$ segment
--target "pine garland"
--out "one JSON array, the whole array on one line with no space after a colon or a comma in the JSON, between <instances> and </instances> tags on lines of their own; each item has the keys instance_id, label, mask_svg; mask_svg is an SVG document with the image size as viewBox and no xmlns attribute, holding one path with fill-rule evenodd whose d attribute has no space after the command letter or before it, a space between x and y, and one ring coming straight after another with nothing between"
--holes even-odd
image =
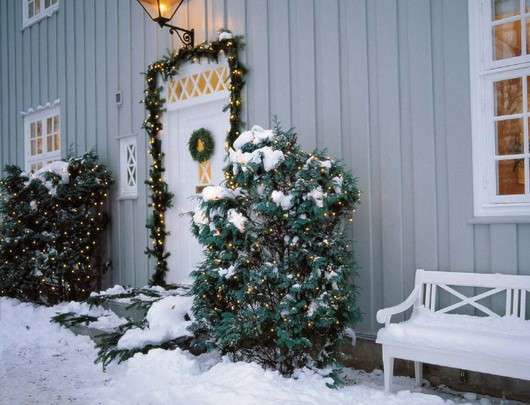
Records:
<instances>
[{"instance_id":1,"label":"pine garland","mask_svg":"<svg viewBox=\"0 0 530 405\"><path fill-rule=\"evenodd\" d=\"M247 70L239 58L240 51L244 45L241 37L235 37L212 42L206 42L193 48L182 48L177 52L173 52L152 64L148 66L145 76L146 83L145 96L142 101L145 105L147 117L144 121L143 126L149 138L149 150L152 162L149 172L149 179L145 182L151 189L151 205L153 212L147 223L152 244L146 248L146 254L156 260L154 273L150 281L151 285L166 285L165 276L169 269L167 261L169 254L165 249L166 239L168 234L165 224L165 216L167 209L171 207L173 195L169 190L163 176L165 169L161 140L158 135L162 129L161 117L163 112L165 100L161 93L163 88L160 84L160 77L164 82L176 75L182 66L189 63L196 63L204 58L210 61L218 62L221 53L225 53L230 72L230 101L224 110L230 110L230 129L227 135L227 146L232 145L233 141L239 136L242 125L241 116L241 95Z\"/></svg>"}]
</instances>

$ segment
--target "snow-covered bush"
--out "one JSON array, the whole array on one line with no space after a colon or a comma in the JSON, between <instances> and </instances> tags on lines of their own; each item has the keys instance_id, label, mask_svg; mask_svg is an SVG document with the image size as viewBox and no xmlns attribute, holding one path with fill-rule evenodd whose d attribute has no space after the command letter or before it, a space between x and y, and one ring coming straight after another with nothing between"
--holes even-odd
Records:
<instances>
[{"instance_id":1,"label":"snow-covered bush","mask_svg":"<svg viewBox=\"0 0 530 405\"><path fill-rule=\"evenodd\" d=\"M112 179L109 171L99 163L96 154L88 153L82 156L51 163L35 173L28 175L16 166L6 166L6 174L0 181L0 215L2 219L0 226L0 294L41 303L52 304L59 301L85 299L98 284L104 267L100 260L100 236L107 222L104 205Z\"/></svg>"},{"instance_id":2,"label":"snow-covered bush","mask_svg":"<svg viewBox=\"0 0 530 405\"><path fill-rule=\"evenodd\" d=\"M307 153L301 150L292 131L268 130L255 126L249 131L242 133L234 143L225 169L226 185L204 188L201 202L193 217L193 232L204 248L205 259L193 273L195 328L206 332L210 339L205 343L238 357L254 359L267 367L276 368L288 375L296 368L314 362L321 366L334 361L339 340L359 317L352 277L354 266L350 241L344 236L345 225L352 217L359 195L354 179L342 166L322 152Z\"/></svg>"}]
</instances>

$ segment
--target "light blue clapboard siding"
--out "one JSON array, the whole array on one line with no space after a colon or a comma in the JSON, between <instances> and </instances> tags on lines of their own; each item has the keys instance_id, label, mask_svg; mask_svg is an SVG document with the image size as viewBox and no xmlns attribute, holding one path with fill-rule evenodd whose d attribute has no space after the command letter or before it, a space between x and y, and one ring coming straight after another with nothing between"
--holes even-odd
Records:
<instances>
[{"instance_id":1,"label":"light blue clapboard siding","mask_svg":"<svg viewBox=\"0 0 530 405\"><path fill-rule=\"evenodd\" d=\"M362 201L352 231L357 259L361 267L357 280L364 319L359 329L367 334L376 332L375 312L382 307L400 302L412 288L415 268L530 274L530 224L470 224L473 213L467 2L458 0L187 0L175 20L177 24L195 28L197 42L216 39L218 29L225 27L244 36L247 45L241 56L250 69L242 118L249 124L271 125L275 114L285 127L295 126L304 148L327 148L330 154L341 159L358 175ZM22 31L20 0L0 1L0 164L23 163L23 120L19 112L61 99L64 150L71 148L78 153L93 147L117 175L119 167L119 136L138 135L139 167L139 192L136 200L119 200L115 191L109 204L113 218L106 248L114 268L107 281L142 285L148 280L150 264L143 252L147 241L146 222L148 195L143 183L147 176L147 142L140 128L145 113L139 101L143 91L142 70L170 47L170 37L147 18L134 0L61 0L59 12ZM124 100L120 107L115 105L114 94L120 90Z\"/></svg>"}]
</instances>

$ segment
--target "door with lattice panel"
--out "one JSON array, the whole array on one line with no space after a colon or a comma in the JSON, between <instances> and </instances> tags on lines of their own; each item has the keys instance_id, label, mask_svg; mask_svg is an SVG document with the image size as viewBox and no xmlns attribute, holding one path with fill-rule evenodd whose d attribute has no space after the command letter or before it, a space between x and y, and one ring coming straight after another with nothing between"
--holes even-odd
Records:
<instances>
[{"instance_id":1,"label":"door with lattice panel","mask_svg":"<svg viewBox=\"0 0 530 405\"><path fill-rule=\"evenodd\" d=\"M206 185L220 183L223 179L223 166L225 151L225 138L230 126L228 112L223 112L223 108L228 102L228 68L223 62L219 64L191 64L166 85L167 99L164 130L162 137L162 147L165 154L166 180L170 191L174 194L173 207L168 210L166 217L166 226L170 234L167 239L166 248L170 255L168 259L169 271L166 282L173 283L191 283L190 273L201 259L201 247L191 233L190 216L186 214L194 209L197 203L197 193ZM193 160L188 148L188 142L192 132L200 128L205 128L211 133L215 143L214 153L210 160L202 163Z\"/></svg>"}]
</instances>

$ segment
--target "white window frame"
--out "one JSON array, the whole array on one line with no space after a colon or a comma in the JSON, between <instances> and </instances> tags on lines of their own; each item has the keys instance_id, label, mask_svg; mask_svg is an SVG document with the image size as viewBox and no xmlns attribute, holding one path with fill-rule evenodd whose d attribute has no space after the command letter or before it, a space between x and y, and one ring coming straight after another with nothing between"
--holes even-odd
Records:
<instances>
[{"instance_id":1,"label":"white window frame","mask_svg":"<svg viewBox=\"0 0 530 405\"><path fill-rule=\"evenodd\" d=\"M493 82L500 80L521 76L530 75L530 54L516 57L493 61L493 41L491 25L492 0L468 0L470 67L470 84L472 131L473 169L474 215L477 217L492 216L530 216L530 192L528 159L524 159L525 169L525 195L497 195L496 161L495 152L494 99ZM523 111L528 111L527 104L527 81L523 78ZM523 156L529 156L529 137L525 135ZM528 120L530 114L520 114L524 119L525 132L528 128ZM526 50L526 35L524 35L521 44L523 50ZM526 29L524 17L521 21L523 34Z\"/></svg>"},{"instance_id":2,"label":"white window frame","mask_svg":"<svg viewBox=\"0 0 530 405\"><path fill-rule=\"evenodd\" d=\"M59 7L60 0L56 0L56 3L49 6L45 7L45 0L39 0L39 8L38 13L31 17L29 17L28 12L28 3L31 1L37 1L35 0L21 0L22 4L22 11L23 19L22 30L37 22L47 17L51 17L54 13L58 11Z\"/></svg>"},{"instance_id":3,"label":"white window frame","mask_svg":"<svg viewBox=\"0 0 530 405\"><path fill-rule=\"evenodd\" d=\"M25 115L24 118L24 134L25 156L25 170L29 173L31 169L31 165L42 161L44 165L48 162L60 160L62 157L62 119L59 106L55 106L39 110ZM46 119L59 116L59 135L60 141L58 150L48 151L47 148ZM31 140L30 138L31 124L40 121L42 124L42 143L43 153L33 156L31 154Z\"/></svg>"},{"instance_id":4,"label":"white window frame","mask_svg":"<svg viewBox=\"0 0 530 405\"><path fill-rule=\"evenodd\" d=\"M137 137L134 135L121 137L119 140L120 146L120 199L135 199L138 195L138 156ZM134 156L131 157L128 152L132 147L134 151ZM131 170L134 174L134 181L130 181Z\"/></svg>"}]
</instances>

